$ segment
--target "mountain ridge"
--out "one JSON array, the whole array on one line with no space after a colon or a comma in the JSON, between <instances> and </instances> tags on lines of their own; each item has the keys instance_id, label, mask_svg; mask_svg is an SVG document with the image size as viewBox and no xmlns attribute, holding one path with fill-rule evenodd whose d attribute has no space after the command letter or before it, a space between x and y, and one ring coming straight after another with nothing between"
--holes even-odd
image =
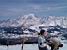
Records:
<instances>
[{"instance_id":1,"label":"mountain ridge","mask_svg":"<svg viewBox=\"0 0 67 50\"><path fill-rule=\"evenodd\" d=\"M23 26L28 27L32 25L35 25L33 26L38 25L44 24L48 26L54 26L59 25L63 27L67 27L67 22L66 24L67 18L67 17L62 17L64 16L60 17L52 16L42 17L38 17L34 15L36 14L27 14L29 15L20 16L16 19L11 20L11 19L0 21L0 26L3 27L10 27L8 26L12 27Z\"/></svg>"}]
</instances>

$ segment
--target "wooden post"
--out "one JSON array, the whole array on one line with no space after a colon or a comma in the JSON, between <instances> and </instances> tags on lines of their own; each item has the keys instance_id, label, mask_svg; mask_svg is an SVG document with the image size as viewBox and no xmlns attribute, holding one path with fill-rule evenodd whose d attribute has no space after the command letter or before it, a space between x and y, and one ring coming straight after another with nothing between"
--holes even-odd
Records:
<instances>
[{"instance_id":1,"label":"wooden post","mask_svg":"<svg viewBox=\"0 0 67 50\"><path fill-rule=\"evenodd\" d=\"M29 39L25 37L24 37L22 40L22 50L23 50L23 47L24 43Z\"/></svg>"}]
</instances>

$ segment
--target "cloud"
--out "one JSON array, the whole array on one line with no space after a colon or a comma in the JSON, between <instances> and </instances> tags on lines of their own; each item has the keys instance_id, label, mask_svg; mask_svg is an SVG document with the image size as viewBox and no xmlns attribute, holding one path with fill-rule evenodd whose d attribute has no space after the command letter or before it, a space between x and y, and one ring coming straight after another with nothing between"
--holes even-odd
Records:
<instances>
[{"instance_id":1,"label":"cloud","mask_svg":"<svg viewBox=\"0 0 67 50\"><path fill-rule=\"evenodd\" d=\"M3 16L7 17L8 16L16 17L19 16L31 13L35 13L38 17L38 15L42 16L46 16L49 15L47 16L52 15L56 15L54 16L59 15L61 16L62 14L66 16L67 16L66 12L67 14L67 1L65 0L57 0L59 1L55 0L1 0L3 1L0 0L0 17Z\"/></svg>"}]
</instances>

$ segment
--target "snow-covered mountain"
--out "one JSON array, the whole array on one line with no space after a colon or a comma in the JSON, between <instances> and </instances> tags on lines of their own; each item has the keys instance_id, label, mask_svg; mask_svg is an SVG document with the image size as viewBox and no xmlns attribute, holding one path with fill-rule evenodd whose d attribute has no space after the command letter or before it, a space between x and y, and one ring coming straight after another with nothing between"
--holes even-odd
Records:
<instances>
[{"instance_id":1,"label":"snow-covered mountain","mask_svg":"<svg viewBox=\"0 0 67 50\"><path fill-rule=\"evenodd\" d=\"M36 17L34 14L28 14L30 15L25 15L19 18L17 21L19 24L18 23L19 27L21 25L27 27L36 25L40 25L41 23L40 19L41 21L41 19Z\"/></svg>"},{"instance_id":2,"label":"snow-covered mountain","mask_svg":"<svg viewBox=\"0 0 67 50\"><path fill-rule=\"evenodd\" d=\"M26 15L16 18L18 19L9 20L11 19L7 20L4 20L0 22L0 26L2 27L6 26L5 27L13 26L15 27L18 26L26 26L27 27L31 25L36 25L41 24L40 18L35 17L35 15L33 14L28 14L30 15Z\"/></svg>"},{"instance_id":3,"label":"snow-covered mountain","mask_svg":"<svg viewBox=\"0 0 67 50\"><path fill-rule=\"evenodd\" d=\"M33 14L29 14L27 15L21 16L16 19L10 20L11 19L0 21L0 26L2 27L6 26L4 27L9 27L9 26L13 27L22 26L27 27L32 26L36 26L44 24L46 26L54 26L58 25L63 27L67 27L67 22L66 24L67 20L67 17L61 16L63 17L59 16L61 17L51 16L41 17L37 17Z\"/></svg>"},{"instance_id":4,"label":"snow-covered mountain","mask_svg":"<svg viewBox=\"0 0 67 50\"><path fill-rule=\"evenodd\" d=\"M17 19L13 19L13 20L9 19L7 20L0 21L0 27L18 27L18 26L21 26L23 28L24 27L24 28L29 28L27 29L29 31L29 30L33 30L33 31L39 32L40 31L39 26L46 26L45 28L47 30L48 29L47 26L56 26L56 25L59 25L59 26L64 27L64 26L67 27L67 23L66 22L67 21L67 17L55 17L55 16L48 16L48 17L37 17L34 14L28 14L28 15L20 16L20 17L18 17ZM66 32L64 30L62 30L63 28L61 30L63 34L65 35L64 33ZM57 34L56 31L55 34ZM43 28L44 29L44 28ZM25 30L24 31L25 31ZM64 32L63 31L64 31ZM66 33L67 34L67 33Z\"/></svg>"}]
</instances>

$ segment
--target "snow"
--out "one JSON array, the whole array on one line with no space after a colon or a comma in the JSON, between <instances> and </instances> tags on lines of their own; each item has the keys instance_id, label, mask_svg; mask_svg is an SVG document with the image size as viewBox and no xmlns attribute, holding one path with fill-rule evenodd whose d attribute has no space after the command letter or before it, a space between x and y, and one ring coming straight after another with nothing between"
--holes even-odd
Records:
<instances>
[{"instance_id":1,"label":"snow","mask_svg":"<svg viewBox=\"0 0 67 50\"><path fill-rule=\"evenodd\" d=\"M0 45L0 50L21 50L21 45L12 45L8 46Z\"/></svg>"},{"instance_id":2,"label":"snow","mask_svg":"<svg viewBox=\"0 0 67 50\"><path fill-rule=\"evenodd\" d=\"M10 45L10 46L4 46L4 45L0 45L0 50L22 50L21 46L22 47L21 43L20 45ZM40 50L38 49L38 44L24 44L24 46L23 46L23 50ZM64 44L64 47L60 48L59 50L67 50L67 44ZM48 48L50 48L48 47ZM50 49L49 50L50 50Z\"/></svg>"},{"instance_id":3,"label":"snow","mask_svg":"<svg viewBox=\"0 0 67 50\"><path fill-rule=\"evenodd\" d=\"M19 35L19 37L38 37L38 35L29 35L31 34L25 35L26 34L22 35Z\"/></svg>"},{"instance_id":4,"label":"snow","mask_svg":"<svg viewBox=\"0 0 67 50\"><path fill-rule=\"evenodd\" d=\"M39 26L37 25L35 26L30 26L29 29L34 30L38 32L40 31Z\"/></svg>"},{"instance_id":5,"label":"snow","mask_svg":"<svg viewBox=\"0 0 67 50\"><path fill-rule=\"evenodd\" d=\"M27 33L29 34L30 32L27 30L26 30L22 32Z\"/></svg>"}]
</instances>

